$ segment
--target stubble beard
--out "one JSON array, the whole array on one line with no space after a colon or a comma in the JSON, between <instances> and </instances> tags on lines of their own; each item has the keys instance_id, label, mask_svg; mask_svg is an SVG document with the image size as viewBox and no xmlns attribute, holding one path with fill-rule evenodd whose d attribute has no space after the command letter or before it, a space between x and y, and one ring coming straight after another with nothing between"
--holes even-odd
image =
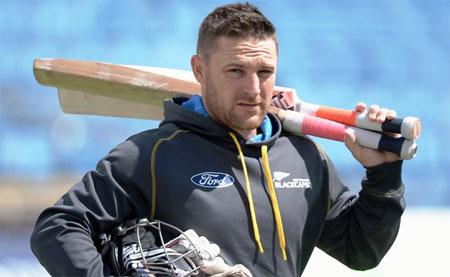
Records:
<instances>
[{"instance_id":1,"label":"stubble beard","mask_svg":"<svg viewBox=\"0 0 450 277\"><path fill-rule=\"evenodd\" d=\"M209 115L213 120L221 125L226 126L232 129L237 130L244 130L248 131L259 128L267 112L268 109L263 102L260 107L260 111L256 114L250 114L246 115L238 112L238 107L234 104L236 100L234 98L231 107L223 107L223 103L215 96L220 94L219 93L209 80L204 84L203 96L203 100L206 108Z\"/></svg>"}]
</instances>

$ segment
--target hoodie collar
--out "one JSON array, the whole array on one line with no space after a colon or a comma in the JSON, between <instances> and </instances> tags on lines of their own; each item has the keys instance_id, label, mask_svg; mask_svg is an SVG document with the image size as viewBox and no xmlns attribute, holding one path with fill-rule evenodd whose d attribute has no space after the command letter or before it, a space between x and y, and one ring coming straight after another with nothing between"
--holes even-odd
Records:
<instances>
[{"instance_id":1,"label":"hoodie collar","mask_svg":"<svg viewBox=\"0 0 450 277\"><path fill-rule=\"evenodd\" d=\"M182 97L174 97L164 101L164 118L160 125L161 126L168 124L174 124L183 129L188 129L204 136L209 137L217 143L226 148L234 148L232 141L229 135L229 132L233 132L242 145L250 147L246 153L251 156L260 156L260 146L264 144L269 147L274 144L277 138L281 135L282 130L280 120L275 115L268 113L267 115L270 121L272 129L272 134L265 141L257 142L250 140L246 140L233 130L225 126L219 124L212 120L209 116L205 116L182 106L190 98Z\"/></svg>"},{"instance_id":2,"label":"hoodie collar","mask_svg":"<svg viewBox=\"0 0 450 277\"><path fill-rule=\"evenodd\" d=\"M198 113L204 116L208 116L208 114L203 104L201 96L197 95L194 95L188 100L182 103L181 106L185 108ZM272 136L272 124L268 116L266 115L259 129L261 132L250 139L250 141L255 142L260 142L264 141L268 139Z\"/></svg>"}]
</instances>

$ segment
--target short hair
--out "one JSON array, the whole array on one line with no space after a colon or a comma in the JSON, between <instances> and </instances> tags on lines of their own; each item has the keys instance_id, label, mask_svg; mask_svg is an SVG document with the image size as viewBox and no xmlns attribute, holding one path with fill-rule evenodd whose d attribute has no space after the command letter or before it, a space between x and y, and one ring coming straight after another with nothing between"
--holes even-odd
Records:
<instances>
[{"instance_id":1,"label":"short hair","mask_svg":"<svg viewBox=\"0 0 450 277\"><path fill-rule=\"evenodd\" d=\"M267 19L257 7L247 2L248 3L240 3L230 4L218 7L211 12L203 21L199 29L197 45L197 54L202 55L207 59L209 55L208 50L212 48L216 40L222 36L239 38L252 37L263 39L270 37L274 37L276 44L275 32L275 28L271 22Z\"/></svg>"}]
</instances>

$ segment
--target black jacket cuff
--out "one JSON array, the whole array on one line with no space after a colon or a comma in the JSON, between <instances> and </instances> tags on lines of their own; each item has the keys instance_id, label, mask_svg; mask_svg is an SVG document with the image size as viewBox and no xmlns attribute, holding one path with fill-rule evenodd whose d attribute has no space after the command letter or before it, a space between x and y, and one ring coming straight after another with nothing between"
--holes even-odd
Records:
<instances>
[{"instance_id":1,"label":"black jacket cuff","mask_svg":"<svg viewBox=\"0 0 450 277\"><path fill-rule=\"evenodd\" d=\"M371 194L375 194L379 196L392 196L395 194L401 193L403 190L403 185L401 176L403 160L392 162L366 168L366 178L362 181L363 189Z\"/></svg>"}]
</instances>

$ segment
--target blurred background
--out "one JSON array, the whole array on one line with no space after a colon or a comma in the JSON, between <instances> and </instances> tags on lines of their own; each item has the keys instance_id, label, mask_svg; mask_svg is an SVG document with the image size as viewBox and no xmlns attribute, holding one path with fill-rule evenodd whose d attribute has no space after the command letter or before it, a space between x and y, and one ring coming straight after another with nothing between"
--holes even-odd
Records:
<instances>
[{"instance_id":1,"label":"blurred background","mask_svg":"<svg viewBox=\"0 0 450 277\"><path fill-rule=\"evenodd\" d=\"M446 141L450 135L450 1L440 0L320 0L286 1L253 1L277 27L280 49L277 85L296 88L301 99L309 102L351 109L359 101L394 108L400 116L419 116L422 120L423 134L418 141L419 149L416 158L404 163L407 208L398 239L378 268L365 272L356 272L346 268L316 250L304 276L321 276L328 273L337 276L419 276L449 272L445 267L450 231L450 155ZM158 125L157 121L62 114L55 89L40 86L35 82L32 71L33 59L40 57L51 57L105 61L113 63L170 67L189 70L189 58L195 51L197 31L200 22L212 9L226 1L166 1L137 0L133 1L3 0L0 4L0 243L0 276L47 276L45 271L34 258L29 248L28 241L34 222L40 211L54 202L87 171L95 168L96 162L112 148L132 134ZM334 161L342 177L352 190L358 191L363 170L340 143L318 140Z\"/></svg>"}]
</instances>

